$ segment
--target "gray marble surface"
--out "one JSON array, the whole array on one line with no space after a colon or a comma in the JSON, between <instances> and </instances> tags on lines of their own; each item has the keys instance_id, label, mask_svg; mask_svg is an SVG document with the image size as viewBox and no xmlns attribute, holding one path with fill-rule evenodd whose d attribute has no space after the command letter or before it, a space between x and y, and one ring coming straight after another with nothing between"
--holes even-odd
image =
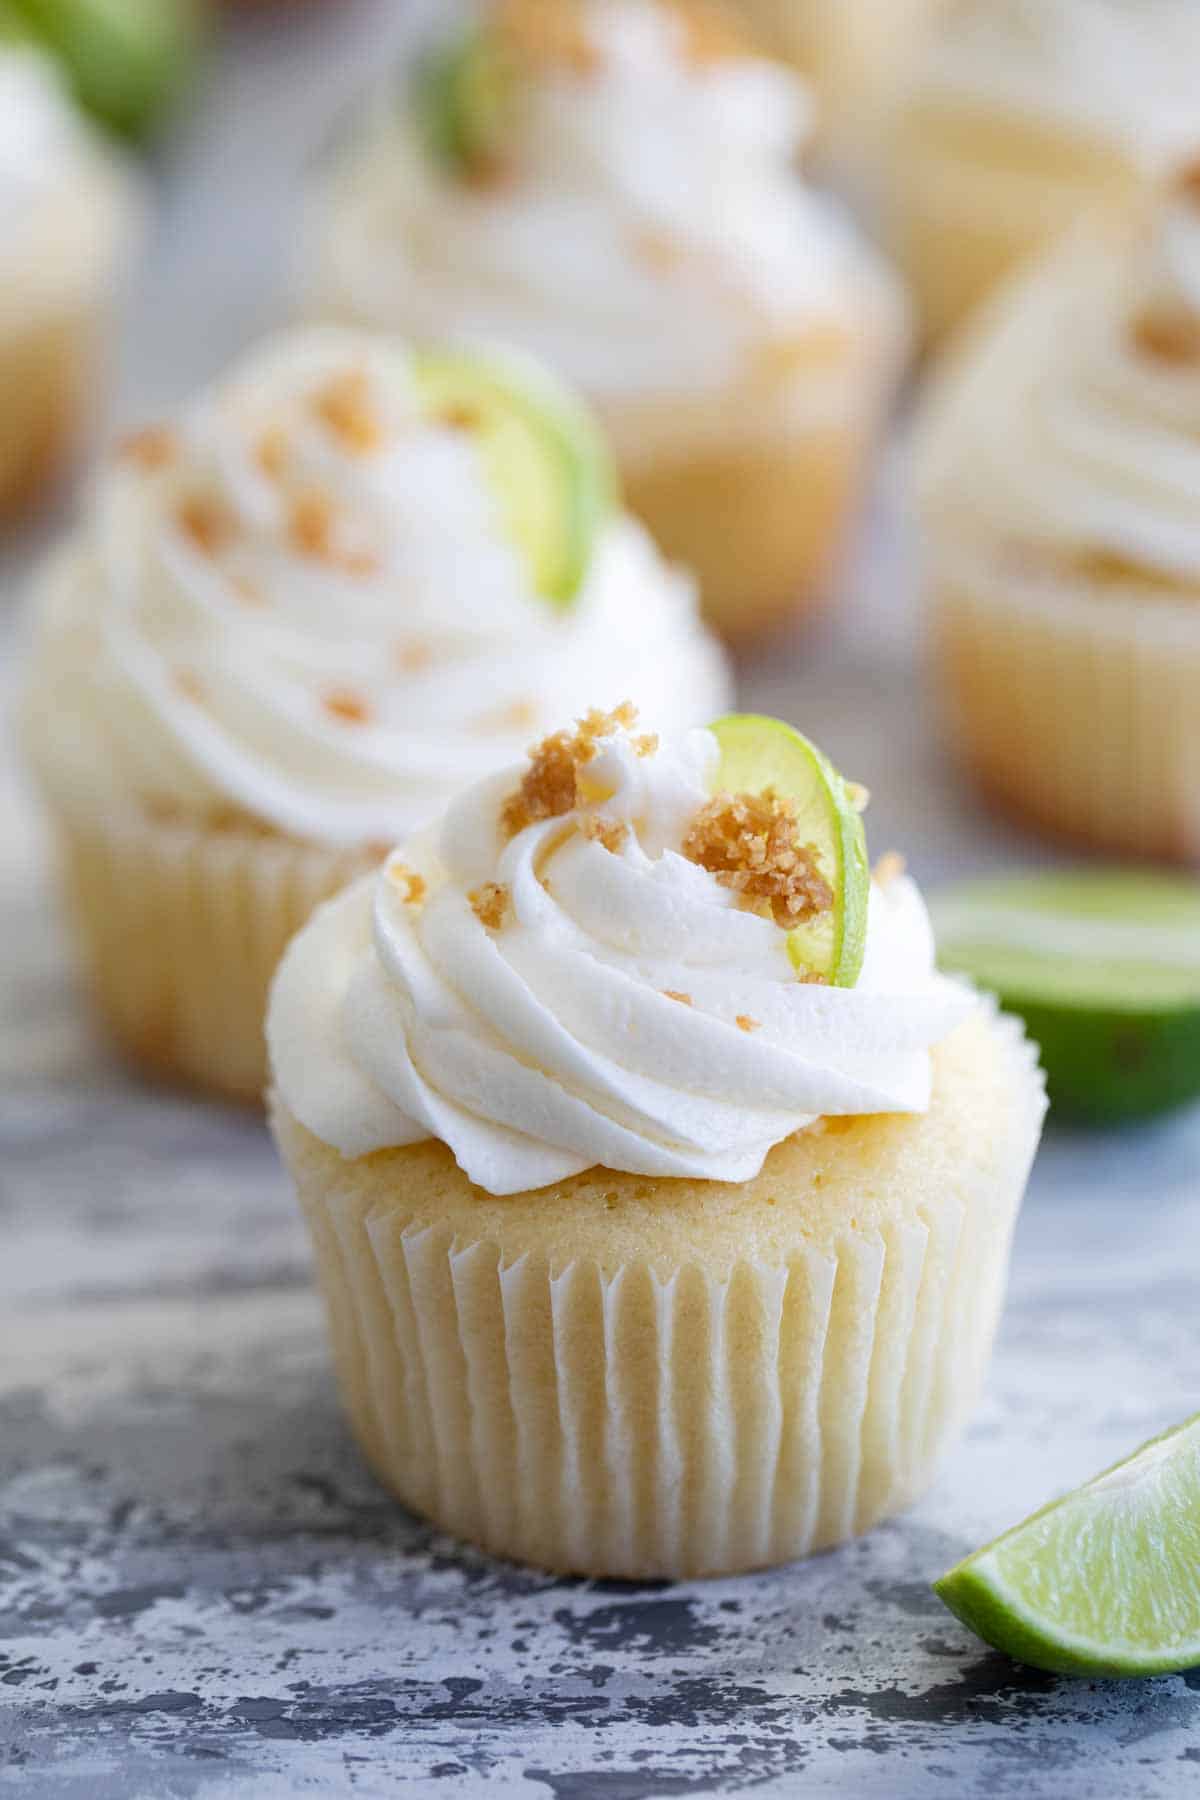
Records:
<instances>
[{"instance_id":1,"label":"gray marble surface","mask_svg":"<svg viewBox=\"0 0 1200 1800\"><path fill-rule=\"evenodd\" d=\"M1200 1782L1200 1676L1104 1685L1044 1677L989 1654L940 1608L927 1583L965 1550L1200 1405L1196 1273L1200 1251L1200 1117L1111 1138L1049 1133L1017 1238L1011 1297L988 1392L967 1439L921 1506L854 1546L770 1575L712 1584L642 1587L552 1581L465 1553L397 1510L365 1472L338 1414L301 1228L261 1124L131 1082L94 1034L71 977L36 819L7 744L0 759L0 1723L0 1784L34 1800L272 1800L301 1795L506 1794L562 1800L645 1800L706 1794L989 1797L1184 1796ZM162 218L134 304L115 412L124 421L169 403L264 323L281 300L296 176L393 22L385 5L346 1L268 38L260 28L234 40L165 178ZM743 668L743 698L795 717L873 790L873 846L903 845L922 879L1046 853L978 818L940 754L914 651L896 513L899 456L886 469L875 532L834 621ZM10 686L20 633L8 619L0 663ZM6 588L18 577L29 546L6 557Z\"/></svg>"}]
</instances>

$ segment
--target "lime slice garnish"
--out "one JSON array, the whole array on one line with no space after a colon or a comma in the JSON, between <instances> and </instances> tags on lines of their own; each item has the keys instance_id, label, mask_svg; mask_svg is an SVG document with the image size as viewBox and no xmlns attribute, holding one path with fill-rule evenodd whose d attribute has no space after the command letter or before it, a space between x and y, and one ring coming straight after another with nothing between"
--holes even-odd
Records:
<instances>
[{"instance_id":1,"label":"lime slice garnish","mask_svg":"<svg viewBox=\"0 0 1200 1800\"><path fill-rule=\"evenodd\" d=\"M1175 1672L1200 1664L1200 1415L1196 1415L1065 1497L1052 1503L955 1567L933 1586L944 1603L986 1642L1024 1662L1056 1672L1119 1676Z\"/></svg>"},{"instance_id":2,"label":"lime slice garnish","mask_svg":"<svg viewBox=\"0 0 1200 1800\"><path fill-rule=\"evenodd\" d=\"M500 34L476 24L466 32L431 48L415 65L413 95L415 113L430 155L452 174L471 180L486 180L502 174L517 118L519 76L516 63Z\"/></svg>"},{"instance_id":3,"label":"lime slice garnish","mask_svg":"<svg viewBox=\"0 0 1200 1800\"><path fill-rule=\"evenodd\" d=\"M7 9L23 19L36 38L60 60L82 105L117 133L136 138L154 129L175 101L193 71L203 30L204 6L201 0L9 0Z\"/></svg>"},{"instance_id":4,"label":"lime slice garnish","mask_svg":"<svg viewBox=\"0 0 1200 1800\"><path fill-rule=\"evenodd\" d=\"M1200 1097L1200 883L1186 878L1127 871L1087 871L1008 876L944 891L931 903L942 966L996 993L1008 1009L1022 1016L1041 1049L1052 1104L1063 1114L1099 1124L1146 1117Z\"/></svg>"},{"instance_id":5,"label":"lime slice garnish","mask_svg":"<svg viewBox=\"0 0 1200 1800\"><path fill-rule=\"evenodd\" d=\"M789 931L788 949L795 967L840 987L853 987L861 969L865 947L870 877L862 818L847 783L817 747L789 725L768 716L735 714L724 717L711 726L722 755L713 786L716 793L763 795L773 792L793 804L797 844L812 850L818 871L833 894L832 906L812 920Z\"/></svg>"},{"instance_id":6,"label":"lime slice garnish","mask_svg":"<svg viewBox=\"0 0 1200 1800\"><path fill-rule=\"evenodd\" d=\"M606 446L588 411L540 369L524 362L451 351L417 355L413 371L426 414L470 434L477 444L487 483L497 502L509 536L528 561L537 592L560 608L572 604L586 577L598 535L616 505L616 474Z\"/></svg>"}]
</instances>

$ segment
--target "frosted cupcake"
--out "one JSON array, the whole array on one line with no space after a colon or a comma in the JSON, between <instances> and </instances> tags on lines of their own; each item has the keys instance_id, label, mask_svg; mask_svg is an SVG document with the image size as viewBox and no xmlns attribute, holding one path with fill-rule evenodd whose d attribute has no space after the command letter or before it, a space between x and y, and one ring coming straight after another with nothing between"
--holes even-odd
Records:
<instances>
[{"instance_id":1,"label":"frosted cupcake","mask_svg":"<svg viewBox=\"0 0 1200 1800\"><path fill-rule=\"evenodd\" d=\"M1186 145L1200 142L1200 9L1187 0L958 0L923 47L887 158L894 245L917 296L925 328L935 338L961 319L1013 265L1049 243L1093 205L1123 202L1138 183Z\"/></svg>"},{"instance_id":2,"label":"frosted cupcake","mask_svg":"<svg viewBox=\"0 0 1200 1800\"><path fill-rule=\"evenodd\" d=\"M1200 860L1200 262L1200 174L1176 181L1142 217L1076 237L1015 283L980 322L929 401L917 440L917 489L927 540L927 582L937 656L958 742L976 777L991 795L1024 818L1089 844L1135 853Z\"/></svg>"},{"instance_id":3,"label":"frosted cupcake","mask_svg":"<svg viewBox=\"0 0 1200 1800\"><path fill-rule=\"evenodd\" d=\"M116 454L96 484L79 529L43 570L36 595L36 645L24 706L25 742L58 829L86 965L100 1006L125 1048L145 1066L241 1097L260 1094L264 1075L262 1020L268 979L286 942L318 901L443 807L455 791L519 752L531 732L569 717L583 690L633 693L680 722L706 716L728 691L724 659L697 621L693 590L616 505L606 453L587 416L532 365L409 350L364 334L329 330L284 337L260 349L173 424L140 432Z\"/></svg>"},{"instance_id":4,"label":"frosted cupcake","mask_svg":"<svg viewBox=\"0 0 1200 1800\"><path fill-rule=\"evenodd\" d=\"M133 249L139 204L132 176L75 112L49 60L24 45L6 40L0 19L0 516L23 507L61 472L87 418L107 342L115 287L123 261Z\"/></svg>"},{"instance_id":5,"label":"frosted cupcake","mask_svg":"<svg viewBox=\"0 0 1200 1800\"><path fill-rule=\"evenodd\" d=\"M819 593L860 488L869 444L896 363L902 328L894 284L851 228L799 180L794 162L809 121L806 93L790 72L751 55L706 11L660 0L501 0L479 25L441 39L388 91L328 182L315 218L315 304L334 314L400 328L419 338L438 331L527 345L579 385L599 408L617 449L629 499L668 552L696 569L709 613L725 630L751 630Z\"/></svg>"},{"instance_id":6,"label":"frosted cupcake","mask_svg":"<svg viewBox=\"0 0 1200 1800\"><path fill-rule=\"evenodd\" d=\"M934 970L931 930L918 892L891 860L871 884L855 794L804 739L773 720L733 719L664 745L623 712L591 715L455 803L443 823L321 910L289 948L274 985L269 1022L277 1135L311 1226L344 1397L377 1473L410 1507L488 1550L553 1569L635 1578L725 1573L790 1559L858 1533L916 1496L974 1400L1001 1303L1009 1241L1045 1107L1033 1056L1016 1025Z\"/></svg>"}]
</instances>

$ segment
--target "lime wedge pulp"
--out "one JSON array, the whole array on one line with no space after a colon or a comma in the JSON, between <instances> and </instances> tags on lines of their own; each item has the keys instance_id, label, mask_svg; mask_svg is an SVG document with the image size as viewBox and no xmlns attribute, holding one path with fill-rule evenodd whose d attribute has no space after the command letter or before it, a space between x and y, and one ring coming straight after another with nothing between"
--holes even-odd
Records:
<instances>
[{"instance_id":1,"label":"lime wedge pulp","mask_svg":"<svg viewBox=\"0 0 1200 1800\"><path fill-rule=\"evenodd\" d=\"M1055 1672L1116 1676L1168 1673L1200 1665L1200 1415L1194 1416L1066 1497L1054 1502L955 1567L933 1586L946 1605L986 1642L1024 1662Z\"/></svg>"},{"instance_id":2,"label":"lime wedge pulp","mask_svg":"<svg viewBox=\"0 0 1200 1800\"><path fill-rule=\"evenodd\" d=\"M935 895L932 908L941 965L996 993L1008 1009L1021 1015L1041 1049L1052 1103L1060 1113L1090 1123L1112 1123L1150 1116L1200 1097L1200 881L1134 871L1087 871L1023 875L973 883Z\"/></svg>"},{"instance_id":3,"label":"lime wedge pulp","mask_svg":"<svg viewBox=\"0 0 1200 1800\"><path fill-rule=\"evenodd\" d=\"M852 987L859 976L864 955L870 887L870 877L863 824L847 783L819 749L792 727L768 716L733 714L710 726L722 753L714 784L717 792L764 794L770 790L792 802L795 809L798 843L814 850L818 868L834 894L833 907L810 923L790 931L788 949L798 970L822 976L831 986Z\"/></svg>"},{"instance_id":4,"label":"lime wedge pulp","mask_svg":"<svg viewBox=\"0 0 1200 1800\"><path fill-rule=\"evenodd\" d=\"M510 538L527 559L538 594L560 608L570 607L584 584L597 539L616 502L616 476L607 448L588 411L535 365L516 358L485 357L454 350L417 355L413 364L416 383L426 415L469 433L479 448L485 476Z\"/></svg>"},{"instance_id":5,"label":"lime wedge pulp","mask_svg":"<svg viewBox=\"0 0 1200 1800\"><path fill-rule=\"evenodd\" d=\"M153 130L174 103L194 70L204 32L205 5L199 0L9 0L5 10L22 19L32 35L61 62L82 105L113 130L133 139Z\"/></svg>"}]
</instances>

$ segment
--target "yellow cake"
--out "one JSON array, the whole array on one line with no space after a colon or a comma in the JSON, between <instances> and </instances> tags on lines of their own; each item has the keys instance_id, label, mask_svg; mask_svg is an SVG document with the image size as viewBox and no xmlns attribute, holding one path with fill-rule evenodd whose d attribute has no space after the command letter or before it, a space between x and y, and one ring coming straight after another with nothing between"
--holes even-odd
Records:
<instances>
[{"instance_id":1,"label":"yellow cake","mask_svg":"<svg viewBox=\"0 0 1200 1800\"><path fill-rule=\"evenodd\" d=\"M1018 1026L934 971L929 925L915 886L890 868L860 879L868 914L860 969L831 979L795 957L776 910L781 892L814 947L825 908L852 910L853 861L788 846L800 824L773 786L761 796L719 792L725 768L706 733L676 747L649 741L631 720L590 716L577 734L461 799L443 823L322 910L289 949L275 982L270 1017L275 1132L310 1225L343 1399L377 1474L413 1510L490 1551L559 1571L632 1578L728 1573L792 1559L860 1532L917 1497L975 1400L1002 1302L1011 1233L1045 1110L1041 1079ZM768 805L783 833L713 831L712 815L758 819Z\"/></svg>"},{"instance_id":2,"label":"yellow cake","mask_svg":"<svg viewBox=\"0 0 1200 1800\"><path fill-rule=\"evenodd\" d=\"M836 208L801 179L796 161L810 122L809 98L795 75L757 55L711 10L677 0L501 0L485 27L436 38L405 73L398 105L395 79L319 187L306 262L309 304L318 312L424 336L433 331L528 346L587 393L611 434L630 502L668 551L697 572L707 613L727 634L750 632L821 599L858 502L906 340L903 302L889 272Z\"/></svg>"},{"instance_id":3,"label":"yellow cake","mask_svg":"<svg viewBox=\"0 0 1200 1800\"><path fill-rule=\"evenodd\" d=\"M90 987L118 1042L143 1068L241 1099L258 1099L266 1076L262 1025L268 980L287 941L316 905L446 803L457 788L518 751L532 728L551 726L597 686L635 694L686 724L709 716L728 696L723 656L699 623L693 591L614 501L605 449L584 412L528 363L409 349L359 333L329 329L287 335L259 349L174 423L141 431L117 450L98 480L82 524L39 574L22 735L61 844L65 886Z\"/></svg>"},{"instance_id":4,"label":"yellow cake","mask_svg":"<svg viewBox=\"0 0 1200 1800\"><path fill-rule=\"evenodd\" d=\"M1005 290L972 332L930 397L917 429L916 488L923 525L930 636L953 736L969 768L988 795L1013 814L1079 843L1137 855L1200 861L1200 538L1195 497L1200 490L1200 257L1200 182L1187 171L1127 220L1083 232Z\"/></svg>"}]
</instances>

